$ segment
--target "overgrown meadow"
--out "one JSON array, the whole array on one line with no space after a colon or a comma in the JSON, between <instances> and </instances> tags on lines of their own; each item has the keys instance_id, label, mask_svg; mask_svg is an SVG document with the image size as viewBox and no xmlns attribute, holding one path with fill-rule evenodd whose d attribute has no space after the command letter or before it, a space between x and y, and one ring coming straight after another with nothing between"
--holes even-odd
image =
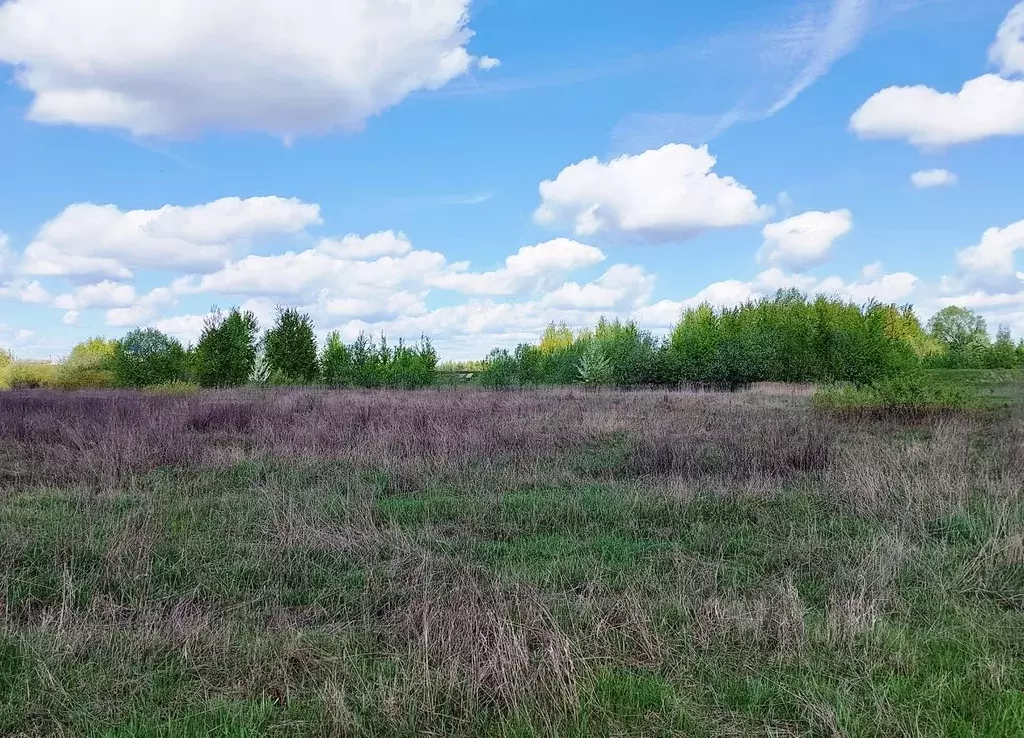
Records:
<instances>
[{"instance_id":1,"label":"overgrown meadow","mask_svg":"<svg viewBox=\"0 0 1024 738\"><path fill-rule=\"evenodd\" d=\"M911 309L780 294L731 310L693 309L661 340L631 324L604 321L587 331L552 325L540 340L468 365L440 365L429 339L410 344L331 335L320 348L309 316L284 308L264 333L248 312L214 313L194 347L151 329L82 343L59 366L0 360L9 391L0 392L0 735L101 737L410 736L1013 736L1024 735L1024 353L1002 330L993 342L978 315L948 308L923 327Z\"/></svg>"},{"instance_id":2,"label":"overgrown meadow","mask_svg":"<svg viewBox=\"0 0 1024 738\"><path fill-rule=\"evenodd\" d=\"M745 736L1012 736L1024 734L1024 425L1019 386L1007 382L990 408L964 411L817 409L804 389L772 384L733 394L592 389L364 391L285 388L211 391L195 394L15 391L0 396L0 734L37 736L612 735Z\"/></svg>"}]
</instances>

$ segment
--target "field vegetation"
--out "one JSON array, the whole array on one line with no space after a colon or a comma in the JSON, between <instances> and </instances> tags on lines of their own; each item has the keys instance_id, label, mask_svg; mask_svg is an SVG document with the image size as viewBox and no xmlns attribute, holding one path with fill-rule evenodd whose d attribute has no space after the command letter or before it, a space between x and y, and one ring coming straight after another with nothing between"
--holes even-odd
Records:
<instances>
[{"instance_id":1,"label":"field vegetation","mask_svg":"<svg viewBox=\"0 0 1024 738\"><path fill-rule=\"evenodd\" d=\"M993 342L977 314L947 307L923 327L911 309L781 294L734 309L693 308L663 340L626 322L604 321L585 331L551 325L538 344L493 352L482 362L441 365L428 338L411 345L363 336L348 344L335 332L319 347L310 317L285 307L265 332L249 312L214 310L194 347L150 328L80 344L58 365L0 356L0 537L0 735L98 738L308 736L915 736L1024 736L1024 348L1001 329Z\"/></svg>"},{"instance_id":2,"label":"field vegetation","mask_svg":"<svg viewBox=\"0 0 1024 738\"><path fill-rule=\"evenodd\" d=\"M1018 387L993 378L1004 402L968 409L820 409L805 392L769 385L735 393L594 389L364 391L278 388L155 393L14 391L0 396L0 734L37 736L612 735L745 736L1012 736L1024 734L1024 425Z\"/></svg>"}]
</instances>

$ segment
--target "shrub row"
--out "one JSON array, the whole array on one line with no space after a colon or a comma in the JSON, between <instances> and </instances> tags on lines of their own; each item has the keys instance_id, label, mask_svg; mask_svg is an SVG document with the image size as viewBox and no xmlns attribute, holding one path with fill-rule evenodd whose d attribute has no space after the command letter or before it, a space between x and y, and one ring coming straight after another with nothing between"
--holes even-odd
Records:
<instances>
[{"instance_id":1,"label":"shrub row","mask_svg":"<svg viewBox=\"0 0 1024 738\"><path fill-rule=\"evenodd\" d=\"M983 367L1010 368L1024 364L1024 343L1014 346L1007 331L1000 331L995 343L989 343L983 319L961 308L948 308L936 315L925 330L910 307L873 303L863 306L833 298L819 297L813 300L792 289L730 309L716 310L705 304L686 310L668 337L660 340L631 323L600 321L595 329L575 333L565 326L550 326L538 345L522 344L513 351L495 350L488 356L479 380L491 387L575 383L622 386L681 384L734 388L761 381L831 383L849 383L859 388L918 373L923 367L964 366L963 356L969 353Z\"/></svg>"},{"instance_id":2,"label":"shrub row","mask_svg":"<svg viewBox=\"0 0 1024 738\"><path fill-rule=\"evenodd\" d=\"M943 309L924 328L910 307L870 303L864 306L824 296L811 300L796 290L783 290L770 297L718 311L705 304L686 310L669 335L660 339L631 323L601 319L594 328L575 332L564 325L550 325L537 345L523 343L513 350L494 349L483 362L468 362L439 373L436 353L426 336L414 345L361 336L347 345L335 331L320 351L311 317L293 308L279 308L275 323L261 335L255 315L235 309L210 313L196 346L187 346L154 328L136 329L117 341L95 338L78 345L61 365L12 361L9 354L0 353L0 385L17 388L56 387L65 389L172 386L231 387L252 383L270 385L313 384L354 387L424 388L464 370L482 385L492 387L581 384L600 386L695 385L733 389L759 381L842 383L862 388L918 374L922 368L1010 369L1024 365L1024 342L1015 346L1005 328L990 342L983 318L958 306Z\"/></svg>"}]
</instances>

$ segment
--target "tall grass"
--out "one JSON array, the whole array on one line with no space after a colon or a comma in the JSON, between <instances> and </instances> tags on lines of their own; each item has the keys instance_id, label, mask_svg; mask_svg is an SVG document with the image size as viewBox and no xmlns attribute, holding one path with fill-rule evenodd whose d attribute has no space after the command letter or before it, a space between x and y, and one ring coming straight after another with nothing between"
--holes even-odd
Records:
<instances>
[{"instance_id":1,"label":"tall grass","mask_svg":"<svg viewBox=\"0 0 1024 738\"><path fill-rule=\"evenodd\" d=\"M1021 648L1024 625L1024 421L1019 404L995 414L818 413L807 396L767 387L733 395L560 389L524 392L235 390L186 394L9 392L0 399L0 734L33 736L674 735L1012 736L1023 731Z\"/></svg>"}]
</instances>

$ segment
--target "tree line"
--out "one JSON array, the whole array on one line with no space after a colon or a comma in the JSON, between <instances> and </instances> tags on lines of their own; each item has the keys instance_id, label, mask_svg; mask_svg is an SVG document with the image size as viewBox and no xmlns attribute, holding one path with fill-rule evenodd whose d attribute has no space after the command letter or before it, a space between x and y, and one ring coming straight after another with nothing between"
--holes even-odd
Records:
<instances>
[{"instance_id":1,"label":"tree line","mask_svg":"<svg viewBox=\"0 0 1024 738\"><path fill-rule=\"evenodd\" d=\"M957 306L944 308L923 327L911 307L872 303L864 305L822 296L812 300L796 290L782 290L771 296L719 311L706 304L685 311L668 336L661 339L629 322L600 320L595 328L576 332L563 325L551 325L537 344L522 344L513 350L495 349L488 357L478 379L489 387L576 383L617 386L689 384L721 388L734 388L761 381L830 383L847 382L860 386L914 374L925 368L1006 369L1024 366L1024 341L1014 344L1007 329L1000 329L994 342L990 340L983 317Z\"/></svg>"},{"instance_id":2,"label":"tree line","mask_svg":"<svg viewBox=\"0 0 1024 738\"><path fill-rule=\"evenodd\" d=\"M782 290L772 296L717 311L707 304L685 310L669 335L659 338L631 322L600 320L594 328L575 331L564 325L550 325L537 344L523 343L513 350L495 349L482 361L446 367L451 370L473 369L473 381L488 387L581 384L599 386L697 385L732 389L759 381L871 384L913 374L924 368L1007 369L1024 366L1024 341L1015 344L1005 327L991 340L983 317L957 306L945 307L923 326L910 306L873 303L863 305L824 296L811 299L796 290ZM262 333L253 313L236 309L211 312L196 345L187 346L155 328L139 328L116 340L93 338L80 344L58 365L12 361L10 354L0 351L0 386L75 389L109 387L139 388L180 384L204 387L235 387L248 384L271 385L318 384L342 387L389 387L413 389L452 380L452 371L443 371L430 340L424 336L415 345L362 335L348 344L334 331L320 348L311 317L294 308L279 308L273 325Z\"/></svg>"},{"instance_id":3,"label":"tree line","mask_svg":"<svg viewBox=\"0 0 1024 738\"><path fill-rule=\"evenodd\" d=\"M59 365L11 361L9 354L0 355L0 365L8 387L78 389L111 387L138 388L175 386L236 387L249 384L270 385L326 384L332 386L418 388L435 384L438 355L427 337L412 345L400 341L392 346L383 335L378 341L363 334L347 345L337 331L330 334L320 350L310 316L294 308L279 308L274 324L261 335L255 314L234 308L225 313L216 309L208 316L196 345L186 347L178 340L154 328L137 328L116 341L96 337L77 345Z\"/></svg>"}]
</instances>

